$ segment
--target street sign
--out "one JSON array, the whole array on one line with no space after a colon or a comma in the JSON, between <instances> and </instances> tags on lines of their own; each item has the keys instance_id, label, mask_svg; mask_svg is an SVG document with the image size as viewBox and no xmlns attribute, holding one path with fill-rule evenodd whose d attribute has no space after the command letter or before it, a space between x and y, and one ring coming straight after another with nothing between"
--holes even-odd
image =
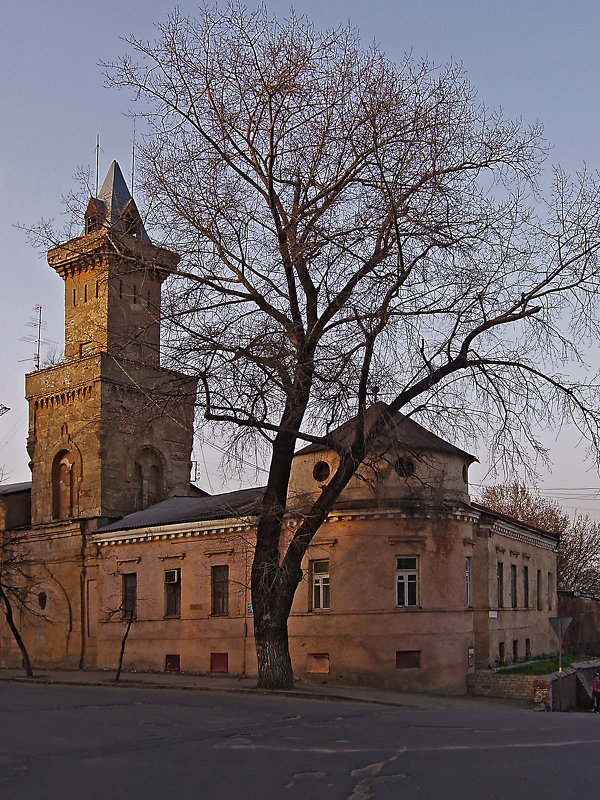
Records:
<instances>
[{"instance_id":1,"label":"street sign","mask_svg":"<svg viewBox=\"0 0 600 800\"><path fill-rule=\"evenodd\" d=\"M549 622L560 641L572 621L572 617L556 617L552 618L549 618Z\"/></svg>"}]
</instances>

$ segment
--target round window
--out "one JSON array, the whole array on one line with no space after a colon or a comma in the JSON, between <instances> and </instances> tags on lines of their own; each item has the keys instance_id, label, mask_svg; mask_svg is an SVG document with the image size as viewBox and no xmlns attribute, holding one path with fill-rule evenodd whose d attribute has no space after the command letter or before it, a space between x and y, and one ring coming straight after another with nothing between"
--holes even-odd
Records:
<instances>
[{"instance_id":1,"label":"round window","mask_svg":"<svg viewBox=\"0 0 600 800\"><path fill-rule=\"evenodd\" d=\"M394 470L400 477L407 478L413 475L415 470L413 461L409 458L405 457L399 457L396 461L394 465Z\"/></svg>"},{"instance_id":2,"label":"round window","mask_svg":"<svg viewBox=\"0 0 600 800\"><path fill-rule=\"evenodd\" d=\"M316 481L321 483L327 480L330 474L330 466L324 461L320 461L315 464L313 471L313 476Z\"/></svg>"},{"instance_id":3,"label":"round window","mask_svg":"<svg viewBox=\"0 0 600 800\"><path fill-rule=\"evenodd\" d=\"M40 609L45 609L47 602L47 597L46 593L42 591L43 592L39 592L37 598Z\"/></svg>"}]
</instances>

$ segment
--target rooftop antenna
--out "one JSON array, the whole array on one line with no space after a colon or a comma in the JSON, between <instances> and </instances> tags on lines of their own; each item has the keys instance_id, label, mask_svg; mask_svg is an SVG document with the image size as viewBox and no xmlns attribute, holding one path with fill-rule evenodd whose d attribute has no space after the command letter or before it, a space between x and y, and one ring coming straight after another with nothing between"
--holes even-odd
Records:
<instances>
[{"instance_id":1,"label":"rooftop antenna","mask_svg":"<svg viewBox=\"0 0 600 800\"><path fill-rule=\"evenodd\" d=\"M134 194L134 181L135 159L136 133L136 117L134 114L133 119L133 129L132 152L132 156L131 179L131 193L132 199Z\"/></svg>"},{"instance_id":2,"label":"rooftop antenna","mask_svg":"<svg viewBox=\"0 0 600 800\"><path fill-rule=\"evenodd\" d=\"M99 138L99 134L97 134L96 148L96 165L95 188L95 196L97 199L98 195L99 171L99 155L100 149Z\"/></svg>"},{"instance_id":3,"label":"rooftop antenna","mask_svg":"<svg viewBox=\"0 0 600 800\"><path fill-rule=\"evenodd\" d=\"M35 316L28 321L27 326L35 330L35 334L25 337L21 337L21 341L33 343L37 346L33 358L25 359L21 361L34 361L34 367L36 371L40 369L40 363L42 332L46 328L46 324L42 319L42 305L36 305L33 309ZM44 342L49 342L56 344L50 340L44 339Z\"/></svg>"}]
</instances>

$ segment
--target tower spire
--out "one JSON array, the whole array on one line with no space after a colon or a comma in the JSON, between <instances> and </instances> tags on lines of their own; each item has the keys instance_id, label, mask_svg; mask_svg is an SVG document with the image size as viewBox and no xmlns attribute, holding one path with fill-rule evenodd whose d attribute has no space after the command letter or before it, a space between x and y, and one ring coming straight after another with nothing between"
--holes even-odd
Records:
<instances>
[{"instance_id":1,"label":"tower spire","mask_svg":"<svg viewBox=\"0 0 600 800\"><path fill-rule=\"evenodd\" d=\"M136 205L127 186L118 162L114 159L96 198L91 199L86 212L86 233L101 227L106 227L121 233L125 233L135 236L145 242L150 243L150 239L145 229ZM91 218L97 223L92 225L88 223Z\"/></svg>"}]
</instances>

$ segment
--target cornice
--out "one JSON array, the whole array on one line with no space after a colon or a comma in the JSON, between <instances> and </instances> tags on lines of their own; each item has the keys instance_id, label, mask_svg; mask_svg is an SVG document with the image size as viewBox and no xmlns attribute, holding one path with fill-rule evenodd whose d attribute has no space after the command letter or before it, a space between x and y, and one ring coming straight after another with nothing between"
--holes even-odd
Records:
<instances>
[{"instance_id":1,"label":"cornice","mask_svg":"<svg viewBox=\"0 0 600 800\"><path fill-rule=\"evenodd\" d=\"M110 532L92 534L93 541L101 547L165 540L182 540L213 536L237 535L244 532L255 532L257 517L246 517L241 519L235 518L178 523ZM329 525L341 522L384 520L429 519L438 519L442 516L463 521L477 522L478 517L467 510L458 508L441 509L437 508L425 508L420 512L414 510L406 511L396 508L388 509L332 511L323 525ZM286 522L286 526L291 532L300 526L301 520L291 516ZM310 544L317 546L319 541L314 541Z\"/></svg>"}]
</instances>

